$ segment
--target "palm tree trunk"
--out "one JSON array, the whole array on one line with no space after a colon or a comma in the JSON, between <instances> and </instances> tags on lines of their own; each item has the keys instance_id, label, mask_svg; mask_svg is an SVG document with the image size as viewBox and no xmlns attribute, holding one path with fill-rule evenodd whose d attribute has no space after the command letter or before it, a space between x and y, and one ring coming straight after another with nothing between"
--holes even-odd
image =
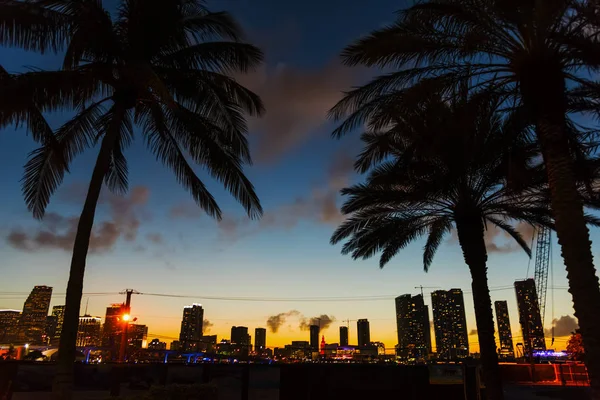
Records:
<instances>
[{"instance_id":1,"label":"palm tree trunk","mask_svg":"<svg viewBox=\"0 0 600 400\"><path fill-rule=\"evenodd\" d=\"M485 247L483 223L481 217L473 216L456 221L458 238L462 249L465 261L469 267L471 274L474 305L484 382L486 387L487 399L492 400L503 400L504 398L494 333L494 324L491 299L487 279L487 252Z\"/></svg>"},{"instance_id":2,"label":"palm tree trunk","mask_svg":"<svg viewBox=\"0 0 600 400\"><path fill-rule=\"evenodd\" d=\"M80 307L83 289L83 282L90 237L94 221L95 213L104 178L109 167L112 148L119 133L120 125L126 110L115 110L111 125L102 142L93 172L85 202L78 224L74 245L69 278L66 294L64 320L59 345L58 361L57 370L53 385L53 399L58 400L72 400L74 363L76 356L76 343L79 320Z\"/></svg>"},{"instance_id":3,"label":"palm tree trunk","mask_svg":"<svg viewBox=\"0 0 600 400\"><path fill-rule=\"evenodd\" d=\"M578 319L585 349L585 360L591 382L592 399L600 400L600 319L597 314L600 309L600 289L599 282L593 262L589 232L584 219L583 203L577 190L572 160L569 151L568 141L560 124L549 118L542 118L538 124L538 136L542 149L551 195L551 204L557 235L569 282L569 291L573 298L575 315Z\"/></svg>"}]
</instances>

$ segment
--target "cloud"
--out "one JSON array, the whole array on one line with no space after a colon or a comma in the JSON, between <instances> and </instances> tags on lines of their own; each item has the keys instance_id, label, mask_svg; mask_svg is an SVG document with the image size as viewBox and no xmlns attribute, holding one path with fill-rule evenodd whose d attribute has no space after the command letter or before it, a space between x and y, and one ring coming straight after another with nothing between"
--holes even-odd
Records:
<instances>
[{"instance_id":1,"label":"cloud","mask_svg":"<svg viewBox=\"0 0 600 400\"><path fill-rule=\"evenodd\" d=\"M557 337L570 336L572 332L579 328L578 324L577 319L573 317L568 315L564 315L559 318L554 318L552 322L552 326L554 327L554 336ZM546 329L545 333L547 337L552 335L552 329Z\"/></svg>"},{"instance_id":2,"label":"cloud","mask_svg":"<svg viewBox=\"0 0 600 400\"><path fill-rule=\"evenodd\" d=\"M261 119L250 119L250 129L258 135L257 151L253 153L258 162L267 163L275 161L292 149L302 145L317 134L319 129L327 122L327 113L343 96L342 92L349 89L357 80L361 72L357 69L344 67L336 61L327 64L319 69L313 70L297 69L283 63L278 64L271 72L264 67L254 73L237 78L241 83L261 96L267 111Z\"/></svg>"},{"instance_id":3,"label":"cloud","mask_svg":"<svg viewBox=\"0 0 600 400\"><path fill-rule=\"evenodd\" d=\"M130 242L135 240L141 223L140 216L149 196L149 188L142 186L136 186L130 191L129 195L121 197L110 194L106 194L99 199L99 206L106 205L108 209L109 220L100 221L96 220L90 238L90 252L95 253L105 252L111 250L120 238ZM49 249L59 249L67 251L72 251L74 241L77 231L79 217L73 216L64 216L57 213L48 213L37 228L28 232L18 228L13 228L6 237L6 241L14 248L25 251L41 251ZM85 191L80 191L81 185L74 185L65 192L69 201L76 201L81 205L81 196L85 197Z\"/></svg>"},{"instance_id":4,"label":"cloud","mask_svg":"<svg viewBox=\"0 0 600 400\"><path fill-rule=\"evenodd\" d=\"M309 221L317 223L328 224L334 226L345 220L337 204L338 195L340 190L349 184L350 178L353 173L353 165L354 161L353 152L345 148L334 154L332 162L326 173L324 181L314 187L310 193L305 196L296 197L292 202L271 209L267 209L260 221L253 225L248 218L224 217L218 226L223 237L230 241L251 235L265 229L292 229L301 222Z\"/></svg>"},{"instance_id":5,"label":"cloud","mask_svg":"<svg viewBox=\"0 0 600 400\"><path fill-rule=\"evenodd\" d=\"M170 218L175 219L193 219L198 218L202 215L202 211L199 206L194 203L190 202L184 202L173 205L170 209L168 214Z\"/></svg>"},{"instance_id":6,"label":"cloud","mask_svg":"<svg viewBox=\"0 0 600 400\"><path fill-rule=\"evenodd\" d=\"M208 333L210 333L211 329L214 325L214 324L207 319L205 319L204 318L202 328L203 326L203 335L205 335Z\"/></svg>"},{"instance_id":7,"label":"cloud","mask_svg":"<svg viewBox=\"0 0 600 400\"><path fill-rule=\"evenodd\" d=\"M288 317L301 315L299 311L295 310L290 310L290 311L283 313L276 314L267 318L266 324L272 333L277 333L279 329L286 321Z\"/></svg>"},{"instance_id":8,"label":"cloud","mask_svg":"<svg viewBox=\"0 0 600 400\"><path fill-rule=\"evenodd\" d=\"M152 243L155 244L162 244L164 241L163 236L159 233L150 233L146 235L146 239Z\"/></svg>"},{"instance_id":9,"label":"cloud","mask_svg":"<svg viewBox=\"0 0 600 400\"><path fill-rule=\"evenodd\" d=\"M478 333L477 329L473 329L469 332L469 336L478 335Z\"/></svg>"},{"instance_id":10,"label":"cloud","mask_svg":"<svg viewBox=\"0 0 600 400\"><path fill-rule=\"evenodd\" d=\"M488 222L484 235L485 242L488 253L506 253L519 252L523 251L520 245L516 243L512 237L507 233L491 223ZM531 247L533 235L535 234L534 228L529 224L522 222L518 222L514 227L522 236L525 242ZM451 236L448 241L453 244L458 244L458 237L455 229L453 229Z\"/></svg>"},{"instance_id":11,"label":"cloud","mask_svg":"<svg viewBox=\"0 0 600 400\"><path fill-rule=\"evenodd\" d=\"M318 317L313 317L308 319L306 318L301 318L300 321L299 328L302 330L309 330L311 325L315 325L320 326L320 330L325 330L336 320L334 316L330 316L325 314L323 314Z\"/></svg>"}]
</instances>

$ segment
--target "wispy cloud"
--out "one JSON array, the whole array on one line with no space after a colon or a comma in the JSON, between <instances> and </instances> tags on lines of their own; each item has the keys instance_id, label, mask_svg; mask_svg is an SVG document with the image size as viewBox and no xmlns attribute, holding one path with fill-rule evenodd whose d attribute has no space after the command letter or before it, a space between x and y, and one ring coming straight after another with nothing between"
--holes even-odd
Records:
<instances>
[{"instance_id":1,"label":"wispy cloud","mask_svg":"<svg viewBox=\"0 0 600 400\"><path fill-rule=\"evenodd\" d=\"M103 195L99 202L99 206L108 205L109 219L102 221L96 221L90 237L90 252L103 252L111 250L120 238L130 242L135 241L141 222L143 207L147 202L150 193L148 187L138 186L133 188L127 196L120 197L110 194ZM66 216L53 212L49 212L38 226L30 230L14 228L8 233L6 240L12 247L25 251L41 251L49 249L58 249L68 251L72 251L74 241L77 231L79 216ZM85 192L80 192L80 185L75 185L66 191L69 200L81 203L82 193L85 198Z\"/></svg>"},{"instance_id":2,"label":"wispy cloud","mask_svg":"<svg viewBox=\"0 0 600 400\"><path fill-rule=\"evenodd\" d=\"M250 75L239 77L240 82L260 95L265 104L267 112L261 119L250 120L250 130L258 135L258 145L254 156L258 162L265 163L276 161L283 155L295 148L304 144L318 133L320 128L327 122L327 113L343 96L342 91L348 90L357 80L362 72L355 68L353 69L342 66L336 61L314 70L298 69L282 63L273 70L262 69Z\"/></svg>"},{"instance_id":3,"label":"wispy cloud","mask_svg":"<svg viewBox=\"0 0 600 400\"><path fill-rule=\"evenodd\" d=\"M273 333L277 333L280 328L284 325L289 318L298 318L298 328L301 330L308 330L311 325L318 325L323 330L327 329L336 319L335 317L326 314L322 314L319 316L308 318L298 311L296 310L292 310L288 311L267 317L266 325Z\"/></svg>"},{"instance_id":4,"label":"wispy cloud","mask_svg":"<svg viewBox=\"0 0 600 400\"><path fill-rule=\"evenodd\" d=\"M225 216L219 224L219 228L224 238L228 240L236 240L256 233L266 229L291 229L295 227L301 222L309 221L315 223L329 224L333 227L343 221L344 218L340 211L337 203L340 189L348 185L353 172L353 153L347 149L339 150L334 156L333 160L325 175L325 180L312 188L310 192L303 196L298 196L291 202L266 210L262 218L257 222L251 222L246 217L237 218Z\"/></svg>"},{"instance_id":5,"label":"wispy cloud","mask_svg":"<svg viewBox=\"0 0 600 400\"><path fill-rule=\"evenodd\" d=\"M574 317L568 315L564 315L559 318L554 318L552 322L552 326L554 327L554 336L557 337L570 336L572 332L579 328L577 319ZM552 329L546 329L545 336L552 336Z\"/></svg>"}]
</instances>

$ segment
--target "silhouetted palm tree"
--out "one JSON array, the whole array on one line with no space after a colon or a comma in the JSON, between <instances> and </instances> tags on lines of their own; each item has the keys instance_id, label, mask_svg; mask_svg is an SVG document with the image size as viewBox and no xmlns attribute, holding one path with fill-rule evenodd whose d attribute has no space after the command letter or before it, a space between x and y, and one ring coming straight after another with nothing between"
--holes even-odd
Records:
<instances>
[{"instance_id":1,"label":"silhouetted palm tree","mask_svg":"<svg viewBox=\"0 0 600 400\"><path fill-rule=\"evenodd\" d=\"M421 236L427 237L423 257L425 272L430 268L435 253L445 236L455 227L466 264L470 269L477 327L485 384L491 399L503 399L495 340L492 308L487 279L487 254L484 237L488 223L507 233L530 255L530 250L526 242L509 221L519 221L534 225L553 226L543 193L544 181L542 171L533 162L535 147L526 141L526 133L519 130L515 119L503 119L496 111L498 103L484 99L455 99L448 103L438 96L431 96L413 106L413 112L392 116L387 126L380 131L364 133L363 138L366 146L355 166L364 172L374 167L366 182L341 191L349 197L341 210L350 217L332 235L332 245L348 238L341 252L356 258L370 258L381 250L380 267L385 266L400 250ZM506 180L506 175L515 177L509 186ZM527 176L530 182L524 186L523 178Z\"/></svg>"},{"instance_id":2,"label":"silhouetted palm tree","mask_svg":"<svg viewBox=\"0 0 600 400\"><path fill-rule=\"evenodd\" d=\"M586 78L589 69L597 69L600 64L597 31L575 9L582 4L598 4L594 2L570 0L424 0L401 12L396 22L359 40L345 49L342 56L347 65L380 66L390 72L347 94L332 111L334 117L350 116L336 133L341 134L365 120L382 105L394 101L402 93L417 96L424 87L435 87L444 92L458 81L470 79L473 90L491 90L503 97L506 107L523 106L533 122L548 176L552 209L574 305L586 347L587 363L596 399L600 397L600 319L596 316L600 305L600 289L593 261L589 233L585 223L583 205L575 183L574 163L569 150L569 137L567 133L567 113L580 104L571 104L567 89L577 85L589 89L596 86Z\"/></svg>"},{"instance_id":3,"label":"silhouetted palm tree","mask_svg":"<svg viewBox=\"0 0 600 400\"><path fill-rule=\"evenodd\" d=\"M124 151L134 139L136 126L140 128L140 136L158 160L172 169L177 179L190 193L198 205L212 217L221 218L221 210L186 158L203 167L241 203L251 218L261 216L262 208L252 185L242 172L243 165L251 163L246 133L245 114L260 115L264 108L259 97L236 82L228 73L245 72L262 61L261 50L244 42L241 29L227 12L210 13L200 0L149 1L145 0L122 0L112 17L98 0L38 0L27 6L3 3L23 12L4 24L26 27L16 31L28 43L30 18L51 13L47 27L42 17L35 32L56 30L55 39L60 41L62 31L66 31L66 51L62 71L34 71L18 76L17 87L22 96L28 96L48 109L75 107L77 114L55 132L62 154L57 158L55 147L44 146L33 152L26 166L23 187L26 203L36 217L41 218L52 194L63 179L66 165L89 147L100 146L76 235L67 290L64 323L60 343L59 363L55 391L57 397L70 398L78 321L86 260L96 207L103 183L116 193L124 193L128 186L128 170ZM62 164L52 161L61 157L67 162ZM20 44L20 38L15 35L14 44Z\"/></svg>"}]
</instances>

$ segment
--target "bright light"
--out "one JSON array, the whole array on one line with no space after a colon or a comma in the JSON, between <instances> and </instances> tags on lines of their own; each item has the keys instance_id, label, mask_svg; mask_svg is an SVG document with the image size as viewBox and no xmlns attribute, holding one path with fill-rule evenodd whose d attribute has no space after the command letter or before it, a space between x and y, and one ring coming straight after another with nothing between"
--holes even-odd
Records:
<instances>
[{"instance_id":1,"label":"bright light","mask_svg":"<svg viewBox=\"0 0 600 400\"><path fill-rule=\"evenodd\" d=\"M130 315L128 314L124 314L122 317L123 321L129 321L130 319Z\"/></svg>"},{"instance_id":2,"label":"bright light","mask_svg":"<svg viewBox=\"0 0 600 400\"><path fill-rule=\"evenodd\" d=\"M24 346L26 350L27 349L29 348L29 344L25 344Z\"/></svg>"}]
</instances>

